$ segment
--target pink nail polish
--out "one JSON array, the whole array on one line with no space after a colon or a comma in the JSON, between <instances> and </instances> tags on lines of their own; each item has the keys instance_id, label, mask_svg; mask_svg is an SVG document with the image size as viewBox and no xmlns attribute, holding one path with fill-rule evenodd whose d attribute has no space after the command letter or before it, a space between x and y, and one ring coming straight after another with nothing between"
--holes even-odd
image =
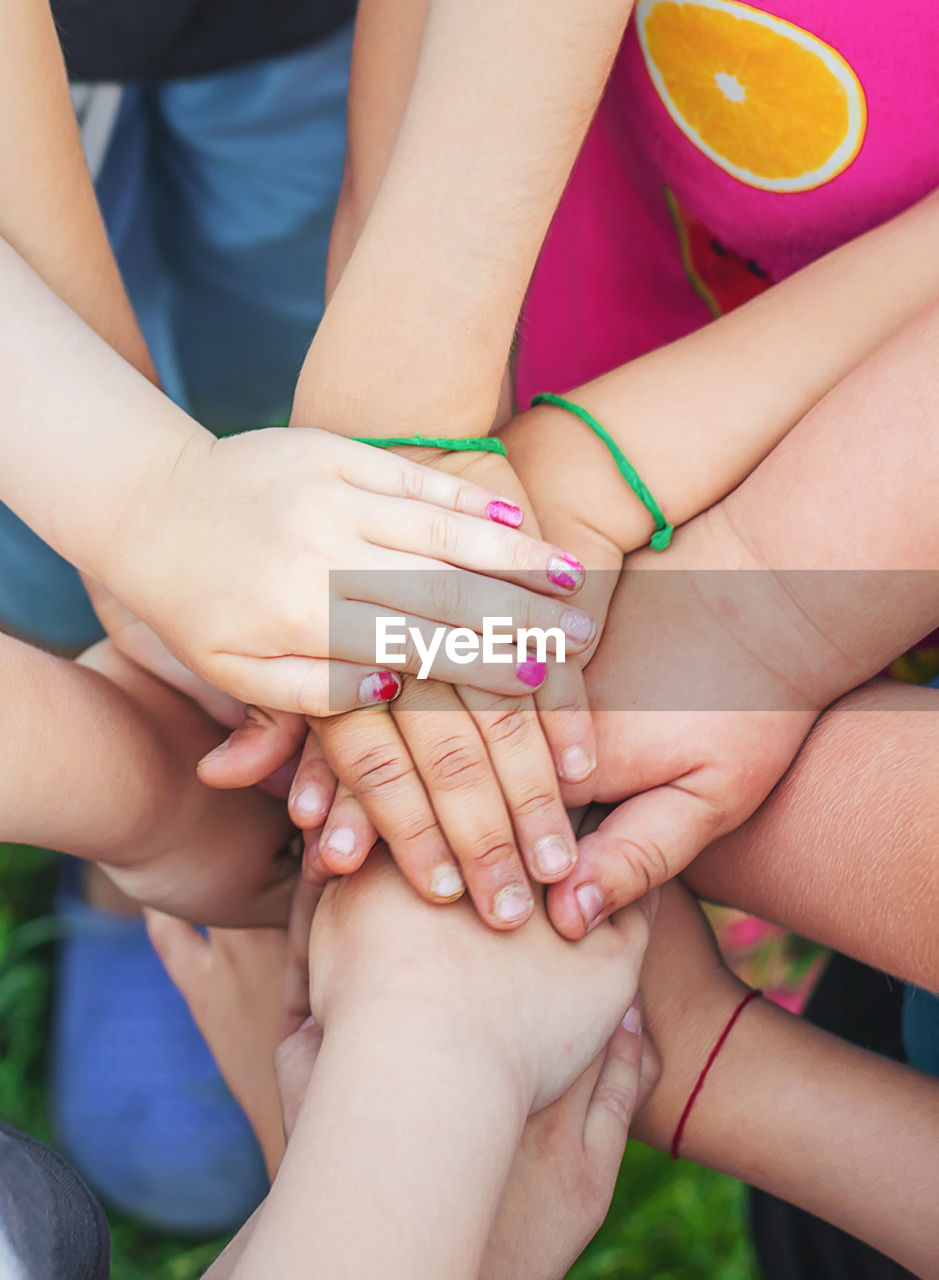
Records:
<instances>
[{"instance_id":1,"label":"pink nail polish","mask_svg":"<svg viewBox=\"0 0 939 1280\"><path fill-rule=\"evenodd\" d=\"M562 554L552 556L547 565L547 577L555 585L569 591L575 591L583 585L584 577L584 569L581 563L573 558Z\"/></svg>"},{"instance_id":2,"label":"pink nail polish","mask_svg":"<svg viewBox=\"0 0 939 1280\"><path fill-rule=\"evenodd\" d=\"M501 500L493 500L488 504L487 515L493 521L516 529L520 527L523 521L523 513L519 507Z\"/></svg>"},{"instance_id":3,"label":"pink nail polish","mask_svg":"<svg viewBox=\"0 0 939 1280\"><path fill-rule=\"evenodd\" d=\"M531 659L527 659L517 665L516 673L519 680L530 687L534 688L538 687L544 682L547 672L546 664Z\"/></svg>"},{"instance_id":4,"label":"pink nail polish","mask_svg":"<svg viewBox=\"0 0 939 1280\"><path fill-rule=\"evenodd\" d=\"M378 671L363 677L359 685L359 701L364 704L373 704L392 701L401 692L402 684L401 678L393 672L387 671Z\"/></svg>"}]
</instances>

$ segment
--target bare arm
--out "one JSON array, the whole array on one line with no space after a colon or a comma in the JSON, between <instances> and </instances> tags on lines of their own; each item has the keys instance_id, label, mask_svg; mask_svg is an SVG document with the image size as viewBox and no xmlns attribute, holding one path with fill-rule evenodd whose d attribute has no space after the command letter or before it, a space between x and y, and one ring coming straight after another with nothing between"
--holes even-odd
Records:
<instances>
[{"instance_id":1,"label":"bare arm","mask_svg":"<svg viewBox=\"0 0 939 1280\"><path fill-rule=\"evenodd\" d=\"M682 1155L747 1181L806 1209L866 1241L921 1277L939 1277L935 1207L939 1190L939 1167L934 1156L939 1138L939 1082L842 1041L786 1013L768 1001L758 1000L742 1011L690 1112L680 1149ZM634 1125L634 1136L666 1150L703 1065L747 988L723 969L713 939L695 903L674 884L665 889L642 977L644 1019L663 1062L660 1080Z\"/></svg>"},{"instance_id":2,"label":"bare arm","mask_svg":"<svg viewBox=\"0 0 939 1280\"><path fill-rule=\"evenodd\" d=\"M47 0L11 0L4 10L0 69L0 234L60 297L123 356L155 381L155 374L109 246L82 149L67 82L64 65Z\"/></svg>"},{"instance_id":3,"label":"bare arm","mask_svg":"<svg viewBox=\"0 0 939 1280\"><path fill-rule=\"evenodd\" d=\"M787 774L760 809L743 826L704 850L682 876L701 897L731 904L776 922L905 980L939 991L939 938L934 924L939 915L939 793L935 784L939 742L939 691L879 681L845 697L820 719ZM822 889L825 884L838 886L837 895Z\"/></svg>"},{"instance_id":4,"label":"bare arm","mask_svg":"<svg viewBox=\"0 0 939 1280\"><path fill-rule=\"evenodd\" d=\"M435 434L463 435L487 429L494 416L514 326L539 248L615 56L631 7L630 0L605 0L586 16L578 0L491 0L467 6L462 0L431 0L412 90L388 167L365 227L334 294L302 373L292 416L298 424L314 423L345 434L408 434L434 424Z\"/></svg>"},{"instance_id":5,"label":"bare arm","mask_svg":"<svg viewBox=\"0 0 939 1280\"><path fill-rule=\"evenodd\" d=\"M932 195L896 218L841 247L736 310L684 338L621 367L569 394L596 416L619 443L676 527L714 503L739 484L815 404L939 293L939 194ZM653 530L652 519L628 489L606 449L587 427L559 408L541 406L519 417L503 432L511 460L548 535L584 555L589 568L598 561L591 549L599 545L601 567L647 542Z\"/></svg>"}]
</instances>

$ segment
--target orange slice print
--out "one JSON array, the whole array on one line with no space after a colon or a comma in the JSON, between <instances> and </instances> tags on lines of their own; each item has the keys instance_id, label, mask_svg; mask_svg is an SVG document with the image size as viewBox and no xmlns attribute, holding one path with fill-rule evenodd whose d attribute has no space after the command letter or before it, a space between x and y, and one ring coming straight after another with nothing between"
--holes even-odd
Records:
<instances>
[{"instance_id":1,"label":"orange slice print","mask_svg":"<svg viewBox=\"0 0 939 1280\"><path fill-rule=\"evenodd\" d=\"M865 94L852 68L834 49L798 26L733 0L639 0L635 13L640 46L654 86L674 122L697 147L724 170L748 185L776 192L806 191L830 181L852 163L863 142L867 118Z\"/></svg>"}]
</instances>

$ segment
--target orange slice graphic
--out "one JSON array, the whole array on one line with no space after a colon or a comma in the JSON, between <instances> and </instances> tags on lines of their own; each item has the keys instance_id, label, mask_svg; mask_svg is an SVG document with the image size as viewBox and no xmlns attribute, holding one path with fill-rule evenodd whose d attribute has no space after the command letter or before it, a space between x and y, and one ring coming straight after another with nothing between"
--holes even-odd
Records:
<instances>
[{"instance_id":1,"label":"orange slice graphic","mask_svg":"<svg viewBox=\"0 0 939 1280\"><path fill-rule=\"evenodd\" d=\"M771 191L792 192L808 190L828 182L845 169L857 155L864 138L867 116L864 92L852 68L833 48L800 27L733 0L638 0L635 16L640 46L653 83L672 119L693 143L723 169L746 184Z\"/></svg>"}]
</instances>

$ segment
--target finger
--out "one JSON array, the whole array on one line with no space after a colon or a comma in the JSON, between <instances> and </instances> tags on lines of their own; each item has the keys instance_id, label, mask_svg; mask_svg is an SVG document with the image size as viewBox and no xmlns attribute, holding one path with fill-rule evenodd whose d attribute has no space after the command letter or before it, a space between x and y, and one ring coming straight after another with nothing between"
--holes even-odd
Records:
<instances>
[{"instance_id":1,"label":"finger","mask_svg":"<svg viewBox=\"0 0 939 1280\"><path fill-rule=\"evenodd\" d=\"M587 1109L584 1128L584 1145L591 1157L595 1175L603 1185L609 1184L610 1194L626 1147L630 1124L638 1102L643 1040L641 1018L638 1007L632 1006L610 1040L602 1066Z\"/></svg>"},{"instance_id":2,"label":"finger","mask_svg":"<svg viewBox=\"0 0 939 1280\"><path fill-rule=\"evenodd\" d=\"M474 720L453 690L439 684L407 681L392 715L424 785L434 813L451 848L479 915L494 929L512 929L523 923L530 915L534 905L500 783ZM559 835L565 834L559 814L550 810L551 796L548 792L548 815L533 813L537 831L546 823ZM389 837L393 856L399 861L399 851ZM544 758L550 785L553 780L550 764ZM388 838L380 822L377 828Z\"/></svg>"},{"instance_id":3,"label":"finger","mask_svg":"<svg viewBox=\"0 0 939 1280\"><path fill-rule=\"evenodd\" d=\"M298 879L293 895L287 927L283 1003L282 1038L292 1034L310 1015L309 994L309 936L315 909L326 882L325 877L318 880L304 878Z\"/></svg>"},{"instance_id":4,"label":"finger","mask_svg":"<svg viewBox=\"0 0 939 1280\"><path fill-rule=\"evenodd\" d=\"M245 702L305 716L324 717L343 713L349 710L385 704L400 693L401 676L394 672L364 664L294 655L264 658L222 653L214 655L214 675L225 688L243 698Z\"/></svg>"},{"instance_id":5,"label":"finger","mask_svg":"<svg viewBox=\"0 0 939 1280\"><path fill-rule=\"evenodd\" d=\"M624 802L592 833L579 840L577 865L569 879L549 888L547 904L551 921L561 935L576 940L617 909L635 902L679 873L716 835L719 820L707 801L676 783L646 791Z\"/></svg>"},{"instance_id":6,"label":"finger","mask_svg":"<svg viewBox=\"0 0 939 1280\"><path fill-rule=\"evenodd\" d=\"M143 908L143 914L148 935L170 978L177 987L190 1007L200 996L207 977L212 948L210 941L193 926L187 922L151 908Z\"/></svg>"},{"instance_id":7,"label":"finger","mask_svg":"<svg viewBox=\"0 0 939 1280\"><path fill-rule=\"evenodd\" d=\"M461 689L459 696L471 715L484 743L501 789L524 862L533 878L545 884L559 880L570 872L576 859L576 839L561 798L553 762L537 712L528 700L497 698L480 690Z\"/></svg>"},{"instance_id":8,"label":"finger","mask_svg":"<svg viewBox=\"0 0 939 1280\"><path fill-rule=\"evenodd\" d=\"M348 601L372 605L372 615L411 613L415 618L456 627L468 626L482 635L482 619L496 620L500 633L509 632L513 639L519 628L557 633L568 654L585 652L598 631L594 619L571 603L535 594L542 586L528 573L521 580L521 586L498 579L496 571L501 562L490 561L487 573L469 573L422 557L397 555L375 550L367 570L332 571L330 586L333 601ZM350 654L358 661L354 635L339 628L344 615L330 612L330 651L338 657L337 644L350 645ZM544 648L555 653L558 639L551 639ZM376 635L374 625L367 630L368 637ZM375 655L369 638L369 652Z\"/></svg>"},{"instance_id":9,"label":"finger","mask_svg":"<svg viewBox=\"0 0 939 1280\"><path fill-rule=\"evenodd\" d=\"M290 790L288 808L291 819L300 830L311 830L321 827L326 819L336 791L336 780L326 761L315 727L308 732Z\"/></svg>"},{"instance_id":10,"label":"finger","mask_svg":"<svg viewBox=\"0 0 939 1280\"><path fill-rule=\"evenodd\" d=\"M318 842L318 856L327 872L338 875L351 873L360 866L378 838L376 829L363 805L344 783L340 781Z\"/></svg>"},{"instance_id":11,"label":"finger","mask_svg":"<svg viewBox=\"0 0 939 1280\"><path fill-rule=\"evenodd\" d=\"M364 537L376 547L384 547L416 557L414 565L405 564L405 556L396 556L400 569L434 567L442 571L456 568L519 582L534 592L565 596L576 594L585 583L585 571L580 561L554 545L491 522L485 522L417 503L410 504L371 498L361 506L360 528Z\"/></svg>"},{"instance_id":12,"label":"finger","mask_svg":"<svg viewBox=\"0 0 939 1280\"><path fill-rule=\"evenodd\" d=\"M275 1072L285 1132L288 1142L294 1129L308 1083L323 1041L323 1032L311 1015L299 1028L283 1040L275 1051Z\"/></svg>"},{"instance_id":13,"label":"finger","mask_svg":"<svg viewBox=\"0 0 939 1280\"><path fill-rule=\"evenodd\" d=\"M535 696L544 736L550 748L557 776L566 784L565 799L570 805L592 797L583 787L596 770L598 757L595 727L589 705L581 667L577 661L550 664L547 680Z\"/></svg>"},{"instance_id":14,"label":"finger","mask_svg":"<svg viewBox=\"0 0 939 1280\"><path fill-rule=\"evenodd\" d=\"M323 720L317 728L328 763L347 790L357 797L371 824L387 841L403 874L420 895L434 902L448 902L461 895L465 884L398 727L389 715L374 710ZM368 845L354 848L349 859L366 856ZM318 850L317 858L325 864L323 852ZM336 866L334 850L330 861Z\"/></svg>"},{"instance_id":15,"label":"finger","mask_svg":"<svg viewBox=\"0 0 939 1280\"><path fill-rule=\"evenodd\" d=\"M516 646L517 630L509 615L485 615L498 620L492 645L487 648L486 638L472 628L452 629L439 622L408 613L391 613L358 601L340 600L332 605L330 613L331 646L358 659L390 664L395 670L456 685L471 685L509 696L524 696L542 685L548 672L545 660L520 656ZM382 581L390 585L398 576L382 575ZM439 612L448 611L449 605L441 604ZM449 586L449 577L442 582Z\"/></svg>"},{"instance_id":16,"label":"finger","mask_svg":"<svg viewBox=\"0 0 939 1280\"><path fill-rule=\"evenodd\" d=\"M302 717L253 705L244 707L243 722L222 743L204 756L197 766L198 777L205 785L219 789L240 788L257 784L285 765L301 749L307 728Z\"/></svg>"}]
</instances>

